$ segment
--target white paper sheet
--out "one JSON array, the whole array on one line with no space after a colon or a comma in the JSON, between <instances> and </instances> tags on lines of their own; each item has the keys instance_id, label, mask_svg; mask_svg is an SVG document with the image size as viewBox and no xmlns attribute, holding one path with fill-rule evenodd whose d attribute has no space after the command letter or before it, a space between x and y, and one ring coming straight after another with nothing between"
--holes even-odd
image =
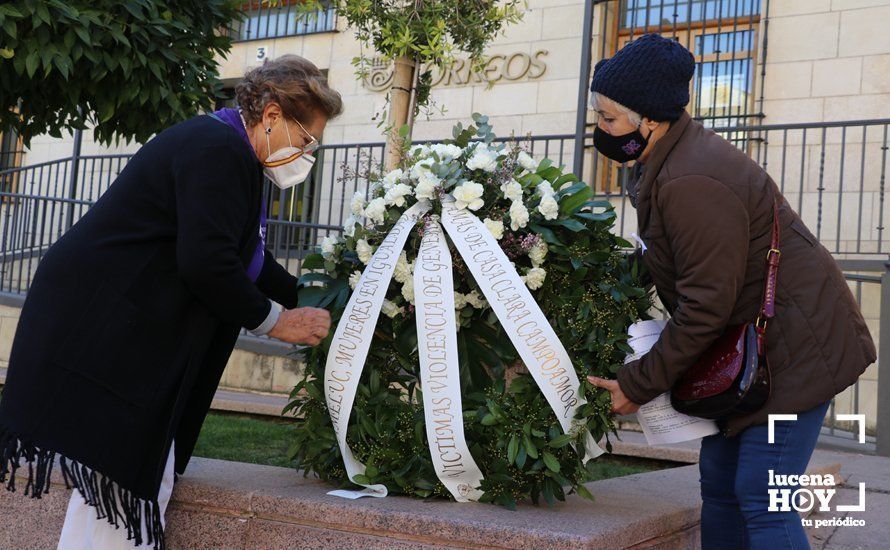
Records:
<instances>
[{"instance_id":1,"label":"white paper sheet","mask_svg":"<svg viewBox=\"0 0 890 550\"><path fill-rule=\"evenodd\" d=\"M670 393L666 392L658 396L651 401L641 406L636 415L649 446L675 443L697 439L717 433L719 429L715 421L681 414L672 407L670 401ZM629 344L635 352L627 356L625 363L636 360L646 354L657 341L661 332L666 324L664 320L648 320L635 323L629 327Z\"/></svg>"}]
</instances>

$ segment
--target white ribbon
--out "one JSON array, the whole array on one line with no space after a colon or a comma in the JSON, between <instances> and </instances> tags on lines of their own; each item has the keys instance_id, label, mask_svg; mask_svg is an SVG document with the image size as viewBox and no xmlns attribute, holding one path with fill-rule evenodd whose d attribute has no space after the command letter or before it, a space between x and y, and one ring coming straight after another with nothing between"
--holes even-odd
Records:
<instances>
[{"instance_id":1,"label":"white ribbon","mask_svg":"<svg viewBox=\"0 0 890 550\"><path fill-rule=\"evenodd\" d=\"M464 436L455 312L452 261L445 237L438 222L431 220L426 224L415 264L414 279L415 309L418 339L418 348L426 432L434 468L440 480L458 502L476 501L484 494L478 488L484 476L471 455Z\"/></svg>"},{"instance_id":2,"label":"white ribbon","mask_svg":"<svg viewBox=\"0 0 890 550\"><path fill-rule=\"evenodd\" d=\"M415 264L414 285L419 357L426 429L433 464L439 479L459 502L477 500L483 494L478 488L484 476L470 454L464 435L460 388L451 258L442 227L432 220L427 226ZM565 433L585 432L584 461L604 453L583 424L575 419L576 410L587 402L579 395L580 384L568 354L544 315L497 242L482 222L469 211L456 209L454 199L448 198L442 203L442 223L532 376L555 413ZM400 253L414 225L430 208L428 201L420 201L407 210L398 220L372 257L349 300L334 334L325 367L325 392L326 402L349 479L367 489L356 492L330 492L348 498L363 496L387 496L385 485L357 483L353 477L365 473L365 466L355 458L346 441L347 426L359 382L379 315Z\"/></svg>"},{"instance_id":3,"label":"white ribbon","mask_svg":"<svg viewBox=\"0 0 890 550\"><path fill-rule=\"evenodd\" d=\"M556 415L565 433L576 433L581 430L586 434L584 460L594 458L604 453L586 428L575 420L575 411L587 402L579 395L580 384L568 354L536 302L492 234L477 217L465 209L457 209L454 201L445 199L442 205L442 224L485 296L527 368Z\"/></svg>"},{"instance_id":4,"label":"white ribbon","mask_svg":"<svg viewBox=\"0 0 890 550\"><path fill-rule=\"evenodd\" d=\"M405 211L378 248L362 274L348 302L334 334L326 361L324 382L326 402L349 479L355 483L354 476L365 473L365 466L355 458L346 441L347 428L359 381L367 357L378 318L400 253L412 229L419 219L429 208L428 201L420 201ZM358 482L380 496L385 496L388 492L384 485L375 484L367 485Z\"/></svg>"}]
</instances>

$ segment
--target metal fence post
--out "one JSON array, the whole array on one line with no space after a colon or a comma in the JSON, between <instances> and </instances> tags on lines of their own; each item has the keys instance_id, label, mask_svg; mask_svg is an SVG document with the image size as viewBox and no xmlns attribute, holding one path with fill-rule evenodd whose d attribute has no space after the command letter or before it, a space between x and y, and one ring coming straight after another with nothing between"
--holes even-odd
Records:
<instances>
[{"instance_id":1,"label":"metal fence post","mask_svg":"<svg viewBox=\"0 0 890 550\"><path fill-rule=\"evenodd\" d=\"M890 261L886 261L881 281L881 297L879 329L879 348L877 394L876 445L876 453L881 456L890 456ZM886 360L880 356L887 354Z\"/></svg>"},{"instance_id":2,"label":"metal fence post","mask_svg":"<svg viewBox=\"0 0 890 550\"><path fill-rule=\"evenodd\" d=\"M581 64L579 72L579 84L576 117L576 126L574 140L574 148L573 171L578 178L583 178L584 148L584 137L586 129L588 89L590 82L592 55L591 50L594 0L585 0L584 13Z\"/></svg>"},{"instance_id":3,"label":"metal fence post","mask_svg":"<svg viewBox=\"0 0 890 550\"><path fill-rule=\"evenodd\" d=\"M77 128L74 135L74 143L71 160L72 164L69 186L68 198L72 200L76 200L77 189L77 185L79 174L79 167L82 148L82 143L83 131ZM66 229L70 229L74 223L74 211L75 203L71 201L68 205L68 211L66 219Z\"/></svg>"}]
</instances>

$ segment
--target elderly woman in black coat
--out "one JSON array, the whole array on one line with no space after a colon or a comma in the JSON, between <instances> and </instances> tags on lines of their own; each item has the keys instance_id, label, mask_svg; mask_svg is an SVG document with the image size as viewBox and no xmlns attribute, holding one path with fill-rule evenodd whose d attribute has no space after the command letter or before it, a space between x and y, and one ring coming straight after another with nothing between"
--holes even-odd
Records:
<instances>
[{"instance_id":1,"label":"elderly woman in black coat","mask_svg":"<svg viewBox=\"0 0 890 550\"><path fill-rule=\"evenodd\" d=\"M30 471L25 493L37 498L49 488L51 466L58 454L66 481L76 488L59 547L101 547L113 538L163 547L163 512L175 472L182 474L190 458L197 436L241 327L291 343L316 345L328 334L331 319L325 309L297 308L297 281L265 249L265 210L262 198L263 173L284 189L304 181L313 163L313 152L328 120L342 113L341 97L312 63L298 56L284 56L249 72L235 90L240 107L196 117L165 130L139 150L96 205L48 251L37 270L21 313L0 408L0 477L14 490L15 469L24 465ZM78 524L78 506L103 519L94 530Z\"/></svg>"}]
</instances>

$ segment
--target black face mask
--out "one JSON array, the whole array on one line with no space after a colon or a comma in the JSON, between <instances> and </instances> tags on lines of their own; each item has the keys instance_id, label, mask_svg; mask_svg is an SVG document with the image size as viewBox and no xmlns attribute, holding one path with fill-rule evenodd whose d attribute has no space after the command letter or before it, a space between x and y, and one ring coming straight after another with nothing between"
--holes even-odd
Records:
<instances>
[{"instance_id":1,"label":"black face mask","mask_svg":"<svg viewBox=\"0 0 890 550\"><path fill-rule=\"evenodd\" d=\"M634 131L617 137L607 133L597 126L594 132L593 139L595 148L606 157L616 161L622 163L637 159L641 156L647 145L649 139L640 134L640 126Z\"/></svg>"}]
</instances>

